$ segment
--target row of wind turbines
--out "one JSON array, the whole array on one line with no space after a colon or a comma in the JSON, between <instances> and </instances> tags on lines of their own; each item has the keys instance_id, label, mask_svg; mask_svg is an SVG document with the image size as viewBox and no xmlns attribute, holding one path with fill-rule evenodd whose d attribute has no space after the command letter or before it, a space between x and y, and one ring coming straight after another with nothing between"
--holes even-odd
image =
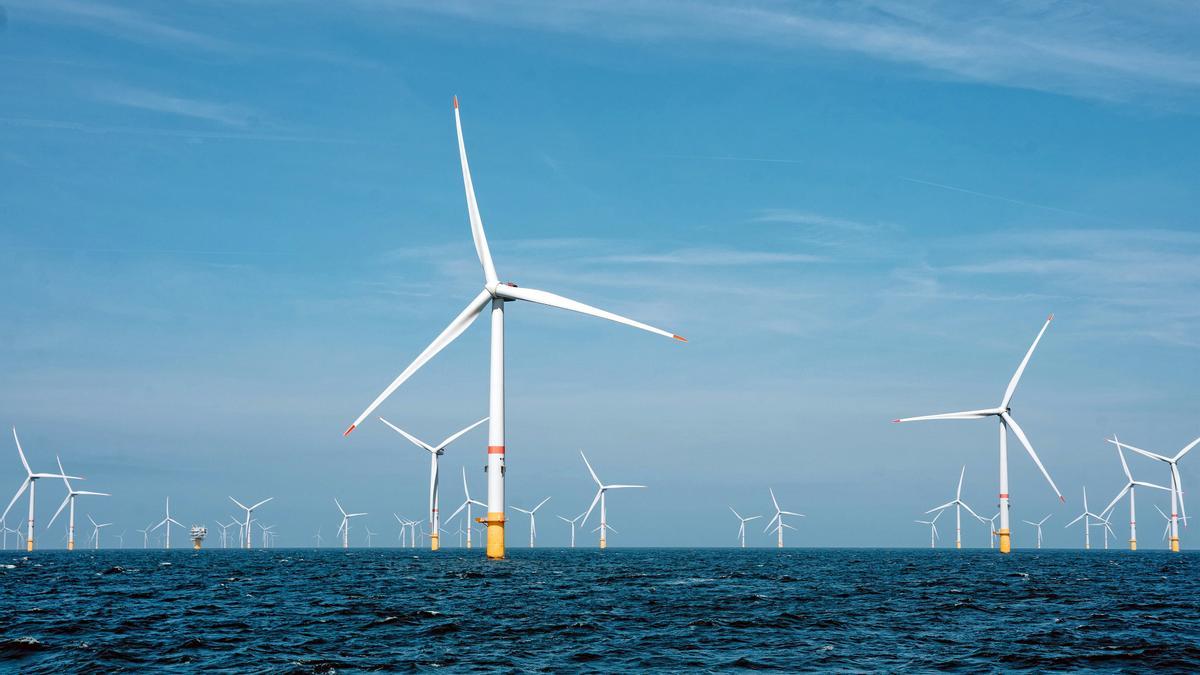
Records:
<instances>
[{"instance_id":1,"label":"row of wind turbines","mask_svg":"<svg viewBox=\"0 0 1200 675\"><path fill-rule=\"evenodd\" d=\"M991 535L999 538L1000 553L1011 552L1010 506L1008 471L1008 434L1010 430L1024 448L1060 500L1065 500L1022 429L1012 415L1011 406L1017 386L1033 354L1054 318L1052 313L1046 320L1011 378L998 407L896 419L896 423L933 420L961 420L996 418L999 422L999 512L990 519L984 519L962 501L961 494L965 465L961 473L955 499L925 512L937 514L933 519L915 521L930 526L931 546L937 541L936 519L947 509L954 507L956 515L956 547L961 549L961 511L964 507L979 521L988 524ZM1178 466L1180 460L1200 442L1199 437L1172 456L1162 455L1123 443L1115 436L1107 441L1116 447L1126 479L1124 486L1099 515L1088 510L1085 486L1083 512L1065 527L1069 527L1082 520L1084 524L1085 548L1090 548L1090 532L1093 525L1103 525L1106 549L1108 534L1112 532L1108 517L1121 498L1128 494L1130 506L1130 550L1137 549L1135 491L1140 486L1170 492L1171 505L1167 525L1170 550L1179 552L1179 532L1180 510L1186 525L1186 511L1183 504L1183 492ZM1134 480L1124 454L1124 448L1168 465L1170 486L1165 486ZM1039 521L1023 521L1037 528L1037 546L1041 547L1043 525L1050 515ZM999 530L994 524L999 518Z\"/></svg>"}]
</instances>

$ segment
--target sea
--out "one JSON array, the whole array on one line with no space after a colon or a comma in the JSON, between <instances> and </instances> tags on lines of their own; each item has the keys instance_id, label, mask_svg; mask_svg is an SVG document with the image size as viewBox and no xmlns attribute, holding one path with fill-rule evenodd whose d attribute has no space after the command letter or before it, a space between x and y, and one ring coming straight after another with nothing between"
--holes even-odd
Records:
<instances>
[{"instance_id":1,"label":"sea","mask_svg":"<svg viewBox=\"0 0 1200 675\"><path fill-rule=\"evenodd\" d=\"M512 549L504 561L486 561L481 550L358 549L11 551L0 552L0 671L21 673L214 671L260 673L411 672L694 672L772 670L791 672L1071 671L1200 672L1200 554L1151 551L1018 550L1008 557L991 550L867 549Z\"/></svg>"}]
</instances>

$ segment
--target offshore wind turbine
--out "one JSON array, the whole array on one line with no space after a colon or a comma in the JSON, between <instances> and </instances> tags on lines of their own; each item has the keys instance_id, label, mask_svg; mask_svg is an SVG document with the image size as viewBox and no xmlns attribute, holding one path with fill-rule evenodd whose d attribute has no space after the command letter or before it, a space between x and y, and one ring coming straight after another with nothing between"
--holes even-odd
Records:
<instances>
[{"instance_id":1,"label":"offshore wind turbine","mask_svg":"<svg viewBox=\"0 0 1200 675\"><path fill-rule=\"evenodd\" d=\"M88 514L88 519L94 527L93 532L89 540L92 541L94 550L99 548L99 536L101 528L111 526L113 523L98 523Z\"/></svg>"},{"instance_id":2,"label":"offshore wind turbine","mask_svg":"<svg viewBox=\"0 0 1200 675\"><path fill-rule=\"evenodd\" d=\"M151 532L165 525L165 548L170 550L170 525L173 524L182 527L184 526L180 523L172 518L170 514L169 503L169 497L166 498L166 517L151 529Z\"/></svg>"},{"instance_id":3,"label":"offshore wind turbine","mask_svg":"<svg viewBox=\"0 0 1200 675\"><path fill-rule=\"evenodd\" d=\"M373 538L377 534L370 530L369 526L364 526L365 532L366 543L368 548L372 548Z\"/></svg>"},{"instance_id":4,"label":"offshore wind turbine","mask_svg":"<svg viewBox=\"0 0 1200 675\"><path fill-rule=\"evenodd\" d=\"M1037 528L1036 545L1036 549L1041 549L1043 540L1042 525L1050 518L1052 514L1048 514L1041 520L1036 522L1027 520L1022 521Z\"/></svg>"},{"instance_id":5,"label":"offshore wind turbine","mask_svg":"<svg viewBox=\"0 0 1200 675\"><path fill-rule=\"evenodd\" d=\"M466 549L472 549L472 528L470 524L474 522L472 518L472 506L475 505L486 508L485 504L471 498L467 481L465 474L465 466L462 469L462 475L465 498L464 502L451 514L450 519L452 520L465 508L468 525L466 533Z\"/></svg>"},{"instance_id":6,"label":"offshore wind turbine","mask_svg":"<svg viewBox=\"0 0 1200 675\"><path fill-rule=\"evenodd\" d=\"M316 547L319 548L321 547L322 538L321 531L321 527L319 527L318 530L314 536L314 538L316 541Z\"/></svg>"},{"instance_id":7,"label":"offshore wind turbine","mask_svg":"<svg viewBox=\"0 0 1200 675\"><path fill-rule=\"evenodd\" d=\"M940 538L936 526L936 521L944 511L938 511L934 517L934 518L928 521L920 520L915 520L914 523L929 525L930 527L930 548L936 548L936 540Z\"/></svg>"},{"instance_id":8,"label":"offshore wind turbine","mask_svg":"<svg viewBox=\"0 0 1200 675\"><path fill-rule=\"evenodd\" d=\"M440 547L438 534L442 529L442 521L438 520L438 460L446 451L446 446L458 440L462 435L487 421L486 417L471 425L456 431L436 446L432 446L384 419L380 416L379 421L391 427L392 431L406 438L418 448L424 448L430 455L430 533L430 550L437 551ZM467 483L467 470L463 467L463 484Z\"/></svg>"},{"instance_id":9,"label":"offshore wind turbine","mask_svg":"<svg viewBox=\"0 0 1200 675\"><path fill-rule=\"evenodd\" d=\"M143 548L146 549L148 548L148 535L152 528L151 525L147 525L147 529L137 529L136 531L143 534Z\"/></svg>"},{"instance_id":10,"label":"offshore wind turbine","mask_svg":"<svg viewBox=\"0 0 1200 675\"><path fill-rule=\"evenodd\" d=\"M245 512L244 539L242 543L244 548L248 549L252 548L252 529L250 525L252 521L252 512L272 500L273 496L268 498L248 507L243 504L229 495L229 499Z\"/></svg>"},{"instance_id":11,"label":"offshore wind turbine","mask_svg":"<svg viewBox=\"0 0 1200 675\"><path fill-rule=\"evenodd\" d=\"M1147 451L1118 441L1114 439L1109 441L1121 447L1127 448L1142 455L1168 464L1170 470L1171 486L1171 550L1179 553L1179 534L1178 523L1180 510L1186 523L1187 516L1183 498L1183 493L1178 466L1179 461L1200 442L1200 436L1182 449L1174 456L1170 457ZM1177 512L1176 505L1177 500L1179 508Z\"/></svg>"},{"instance_id":12,"label":"offshore wind turbine","mask_svg":"<svg viewBox=\"0 0 1200 675\"><path fill-rule=\"evenodd\" d=\"M1068 528L1082 519L1084 520L1085 544L1085 550L1090 549L1090 533L1091 519L1094 518L1098 520L1106 522L1104 518L1091 512L1088 507L1086 492L1086 485L1083 488L1083 512L1063 527Z\"/></svg>"},{"instance_id":13,"label":"offshore wind turbine","mask_svg":"<svg viewBox=\"0 0 1200 675\"><path fill-rule=\"evenodd\" d=\"M221 531L220 533L221 539L221 545L222 549L227 548L227 529L236 524L236 520L230 523L222 523L217 520L217 524Z\"/></svg>"},{"instance_id":14,"label":"offshore wind turbine","mask_svg":"<svg viewBox=\"0 0 1200 675\"><path fill-rule=\"evenodd\" d=\"M764 533L772 531L771 524L776 524L774 531L777 535L777 548L783 548L784 544L783 529L786 528L795 530L795 528L784 523L782 516L789 515L800 517L805 517L804 514L781 510L773 492L773 488L769 488L769 491L775 511L773 518L768 522L767 526L764 530Z\"/></svg>"},{"instance_id":15,"label":"offshore wind turbine","mask_svg":"<svg viewBox=\"0 0 1200 675\"><path fill-rule=\"evenodd\" d=\"M58 464L62 478L67 489L67 495L47 525L47 527L52 526L58 515L62 512L63 508L69 505L68 546L68 550L73 550L75 543L75 498L80 495L97 496L112 496L107 493L102 493L90 491L82 491L74 490L69 482L68 478L65 474L60 458L56 455L56 460Z\"/></svg>"},{"instance_id":16,"label":"offshore wind turbine","mask_svg":"<svg viewBox=\"0 0 1200 675\"><path fill-rule=\"evenodd\" d=\"M1123 453L1123 450L1115 434L1112 440L1115 444L1122 467L1127 479L1127 483L1106 507L1102 510L1101 514L1107 517L1114 508L1119 500L1127 493L1129 494L1130 518L1130 535L1129 544L1130 550L1137 550L1135 492L1136 486L1150 487L1170 492L1170 488L1146 482L1134 480L1132 476Z\"/></svg>"},{"instance_id":17,"label":"offshore wind turbine","mask_svg":"<svg viewBox=\"0 0 1200 675\"><path fill-rule=\"evenodd\" d=\"M1007 433L1010 428L1018 440L1025 448L1033 460L1061 501L1065 500L1037 455L1022 429L1011 414L1011 403L1018 383L1033 353L1053 319L1052 313L1048 318L1013 375L998 406L991 408L897 419L892 421L897 423L914 421L984 419L995 416L999 421L999 446L1000 450L999 483L1000 528L999 533L1001 554L1008 554L1011 549L1009 518L1009 503Z\"/></svg>"},{"instance_id":18,"label":"offshore wind turbine","mask_svg":"<svg viewBox=\"0 0 1200 675\"><path fill-rule=\"evenodd\" d=\"M928 514L941 511L952 506L955 506L956 520L956 530L955 549L961 549L961 509L966 508L967 511L978 520L982 522L989 522L980 516L968 505L961 499L961 493L965 471L965 464L960 471L960 479L957 486L955 499L942 505L932 508L925 513Z\"/></svg>"},{"instance_id":19,"label":"offshore wind turbine","mask_svg":"<svg viewBox=\"0 0 1200 675\"><path fill-rule=\"evenodd\" d=\"M67 477L62 474L42 473L33 472L24 454L14 425L12 430L20 458L27 475L9 504L0 516L0 520L5 519L12 507L25 491L29 490L29 504L27 534L25 541L27 551L33 551L35 540L35 502L36 482L43 478L60 478ZM66 478L84 480L80 477L70 476Z\"/></svg>"},{"instance_id":20,"label":"offshore wind turbine","mask_svg":"<svg viewBox=\"0 0 1200 675\"><path fill-rule=\"evenodd\" d=\"M619 323L685 342L681 336L559 295L500 281L494 265L482 223L467 159L457 97L454 97L454 110L459 152L469 219L476 251L482 267L484 282L483 288L462 311L367 408L349 427L343 435L348 435L389 396L414 373L466 330L487 307L491 308L490 380L489 394L488 475L488 511L484 521L488 527L487 558L504 558L505 497L504 492L505 441L504 386L504 303L514 301L523 301L576 312Z\"/></svg>"},{"instance_id":21,"label":"offshore wind turbine","mask_svg":"<svg viewBox=\"0 0 1200 675\"><path fill-rule=\"evenodd\" d=\"M124 537L127 530L122 530L120 534L115 535L118 539L118 547L122 549L124 548Z\"/></svg>"},{"instance_id":22,"label":"offshore wind turbine","mask_svg":"<svg viewBox=\"0 0 1200 675\"><path fill-rule=\"evenodd\" d=\"M740 547L745 549L745 537L746 523L755 519L761 518L762 517L757 515L748 517L742 517L731 505L729 507L739 521L739 527L737 537L740 541Z\"/></svg>"},{"instance_id":23,"label":"offshore wind turbine","mask_svg":"<svg viewBox=\"0 0 1200 675\"><path fill-rule=\"evenodd\" d=\"M606 485L602 483L590 465L584 454L581 450L580 453L591 476L598 486L597 493L585 514L580 524L585 524L598 501L600 505L600 524L598 528L600 535L599 547L604 550L607 546L607 530L612 528L608 527L606 513L606 494L609 489L617 489L643 488L647 486L641 485L618 484Z\"/></svg>"},{"instance_id":24,"label":"offshore wind turbine","mask_svg":"<svg viewBox=\"0 0 1200 675\"><path fill-rule=\"evenodd\" d=\"M569 519L560 515L556 517L570 525L570 548L575 548L575 533L577 521L582 517L582 513L573 518Z\"/></svg>"},{"instance_id":25,"label":"offshore wind turbine","mask_svg":"<svg viewBox=\"0 0 1200 675\"><path fill-rule=\"evenodd\" d=\"M349 536L348 532L349 530L350 518L368 515L364 512L360 513L347 513L340 504L340 502L334 497L335 504L336 504L343 517L337 533L342 535L343 548L348 548Z\"/></svg>"},{"instance_id":26,"label":"offshore wind turbine","mask_svg":"<svg viewBox=\"0 0 1200 675\"><path fill-rule=\"evenodd\" d=\"M530 519L530 539L529 548L534 548L535 544L536 530L536 511L552 498L548 497L539 502L536 506L529 510L524 509L514 506L513 508L518 511L529 515Z\"/></svg>"},{"instance_id":27,"label":"offshore wind turbine","mask_svg":"<svg viewBox=\"0 0 1200 675\"><path fill-rule=\"evenodd\" d=\"M1092 523L1092 526L1102 526L1103 539L1104 543L1104 550L1108 550L1109 544L1108 536L1111 532L1115 541L1116 535L1112 529L1109 520L1102 515L1096 523Z\"/></svg>"}]
</instances>

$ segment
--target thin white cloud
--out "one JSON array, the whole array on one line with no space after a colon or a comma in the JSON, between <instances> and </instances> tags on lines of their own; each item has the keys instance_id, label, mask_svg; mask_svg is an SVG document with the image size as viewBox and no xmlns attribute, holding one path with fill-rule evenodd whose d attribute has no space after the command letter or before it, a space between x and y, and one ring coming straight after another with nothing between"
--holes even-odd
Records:
<instances>
[{"instance_id":1,"label":"thin white cloud","mask_svg":"<svg viewBox=\"0 0 1200 675\"><path fill-rule=\"evenodd\" d=\"M860 2L786 4L775 0L726 1L638 0L447 0L436 4L407 0L358 0L358 6L370 11L449 16L478 22L625 40L660 42L666 40L749 45L791 52L816 49L856 54L887 61L915 65L962 79L1109 100L1136 100L1147 92L1200 89L1200 55L1193 37L1200 28L1200 15L1191 6L1170 0L1082 5L1033 1L997 4L944 1L880 0Z\"/></svg>"},{"instance_id":2,"label":"thin white cloud","mask_svg":"<svg viewBox=\"0 0 1200 675\"><path fill-rule=\"evenodd\" d=\"M239 50L234 44L222 39L176 26L163 20L134 10L86 0L9 0L8 4L13 10L13 21L26 20L47 23L61 24L142 43L163 43L173 46L181 46L215 52L234 52Z\"/></svg>"},{"instance_id":3,"label":"thin white cloud","mask_svg":"<svg viewBox=\"0 0 1200 675\"><path fill-rule=\"evenodd\" d=\"M182 97L130 86L112 83L93 86L93 95L96 100L106 103L149 111L208 121L234 127L247 127L254 118L254 114L251 110L240 105L214 102Z\"/></svg>"},{"instance_id":4,"label":"thin white cloud","mask_svg":"<svg viewBox=\"0 0 1200 675\"><path fill-rule=\"evenodd\" d=\"M800 263L818 263L827 261L823 257L801 253L738 250L727 248L687 248L662 253L648 254L631 254L613 255L594 258L595 261L628 264L652 264L698 266L733 266Z\"/></svg>"}]
</instances>

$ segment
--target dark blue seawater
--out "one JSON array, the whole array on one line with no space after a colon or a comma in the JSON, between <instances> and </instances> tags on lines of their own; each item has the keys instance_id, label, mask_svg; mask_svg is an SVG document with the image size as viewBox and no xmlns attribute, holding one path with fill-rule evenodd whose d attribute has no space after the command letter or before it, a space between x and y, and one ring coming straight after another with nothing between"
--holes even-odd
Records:
<instances>
[{"instance_id":1,"label":"dark blue seawater","mask_svg":"<svg viewBox=\"0 0 1200 675\"><path fill-rule=\"evenodd\" d=\"M294 550L257 551L102 551L3 553L0 575L0 670L28 673L88 670L218 669L259 672L464 670L637 672L754 669L865 671L994 670L1200 670L1200 556L1159 552L1020 551L1006 559L991 551L748 549L512 550L509 561L487 562L480 551Z\"/></svg>"}]
</instances>

